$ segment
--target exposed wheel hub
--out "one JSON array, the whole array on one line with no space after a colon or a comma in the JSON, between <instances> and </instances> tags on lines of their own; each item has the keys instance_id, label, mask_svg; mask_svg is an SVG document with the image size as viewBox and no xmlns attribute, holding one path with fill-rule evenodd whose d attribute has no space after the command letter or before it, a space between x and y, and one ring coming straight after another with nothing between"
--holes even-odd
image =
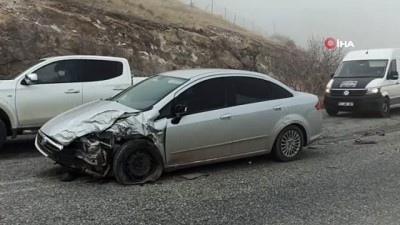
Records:
<instances>
[{"instance_id":1,"label":"exposed wheel hub","mask_svg":"<svg viewBox=\"0 0 400 225\"><path fill-rule=\"evenodd\" d=\"M137 178L138 177L143 177L149 173L152 167L152 163L151 159L146 152L138 151L133 153L129 156L129 157L127 161L127 168L126 168L131 175Z\"/></svg>"}]
</instances>

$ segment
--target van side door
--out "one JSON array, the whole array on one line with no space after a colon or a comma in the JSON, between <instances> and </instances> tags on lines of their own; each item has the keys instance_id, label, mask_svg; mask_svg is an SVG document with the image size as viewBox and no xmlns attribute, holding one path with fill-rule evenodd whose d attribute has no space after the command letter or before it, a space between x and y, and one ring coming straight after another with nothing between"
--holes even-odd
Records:
<instances>
[{"instance_id":1,"label":"van side door","mask_svg":"<svg viewBox=\"0 0 400 225\"><path fill-rule=\"evenodd\" d=\"M83 90L83 103L85 103L100 99L108 98L113 96L125 89L131 85L131 79L130 74L128 74L126 66L130 66L120 61L106 60L82 59L80 60L81 68L79 80L82 82Z\"/></svg>"},{"instance_id":2,"label":"van side door","mask_svg":"<svg viewBox=\"0 0 400 225\"><path fill-rule=\"evenodd\" d=\"M396 80L390 79L390 74L393 72L397 72L397 64L396 59L393 59L390 64L389 71L388 69L385 84L382 89L383 89L382 92L387 91L389 94L390 100L390 104L393 105L400 104L400 88L399 79L394 79Z\"/></svg>"}]
</instances>

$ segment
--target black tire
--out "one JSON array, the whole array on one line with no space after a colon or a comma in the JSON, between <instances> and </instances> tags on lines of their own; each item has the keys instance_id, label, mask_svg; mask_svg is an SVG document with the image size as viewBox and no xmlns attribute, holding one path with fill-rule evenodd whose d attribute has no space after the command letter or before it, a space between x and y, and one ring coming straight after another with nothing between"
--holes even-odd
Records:
<instances>
[{"instance_id":1,"label":"black tire","mask_svg":"<svg viewBox=\"0 0 400 225\"><path fill-rule=\"evenodd\" d=\"M6 141L7 137L7 130L6 126L2 120L0 120L0 151Z\"/></svg>"},{"instance_id":2,"label":"black tire","mask_svg":"<svg viewBox=\"0 0 400 225\"><path fill-rule=\"evenodd\" d=\"M382 102L382 104L381 104L378 112L378 116L381 117L385 118L390 117L390 99L386 97L385 97Z\"/></svg>"},{"instance_id":3,"label":"black tire","mask_svg":"<svg viewBox=\"0 0 400 225\"><path fill-rule=\"evenodd\" d=\"M118 149L114 155L113 166L114 173L116 178L118 182L124 185L128 185L141 184L149 182L153 182L157 180L162 175L163 169L163 160L161 155L157 147L151 142L145 139L135 139L129 141L125 143Z\"/></svg>"},{"instance_id":4,"label":"black tire","mask_svg":"<svg viewBox=\"0 0 400 225\"><path fill-rule=\"evenodd\" d=\"M326 111L328 115L333 117L336 116L337 116L338 112L337 110L333 110L333 109L326 108Z\"/></svg>"},{"instance_id":5,"label":"black tire","mask_svg":"<svg viewBox=\"0 0 400 225\"><path fill-rule=\"evenodd\" d=\"M292 125L290 125L282 130L277 137L274 144L273 151L273 155L276 160L284 162L296 160L298 156L302 149L304 145L304 135L302 131L299 127ZM292 141L288 143L290 137L294 137ZM291 145L286 148L283 146L288 146L286 145ZM288 153L293 153L291 154Z\"/></svg>"}]
</instances>

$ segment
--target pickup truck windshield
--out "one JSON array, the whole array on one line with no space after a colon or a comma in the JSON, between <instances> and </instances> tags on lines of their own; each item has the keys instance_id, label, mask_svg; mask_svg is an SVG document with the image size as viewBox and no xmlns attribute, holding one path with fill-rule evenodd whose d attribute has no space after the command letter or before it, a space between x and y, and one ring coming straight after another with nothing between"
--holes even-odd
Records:
<instances>
[{"instance_id":1,"label":"pickup truck windshield","mask_svg":"<svg viewBox=\"0 0 400 225\"><path fill-rule=\"evenodd\" d=\"M337 71L334 77L345 78L370 77L373 77L380 78L384 77L385 72L388 64L388 60L356 60L354 61L346 61L342 62Z\"/></svg>"},{"instance_id":2,"label":"pickup truck windshield","mask_svg":"<svg viewBox=\"0 0 400 225\"><path fill-rule=\"evenodd\" d=\"M168 94L187 81L186 79L172 77L166 76L155 76L150 78L139 83L139 84L132 87L111 98L110 100L115 101L126 106L139 110L145 110L151 107L163 98Z\"/></svg>"}]
</instances>

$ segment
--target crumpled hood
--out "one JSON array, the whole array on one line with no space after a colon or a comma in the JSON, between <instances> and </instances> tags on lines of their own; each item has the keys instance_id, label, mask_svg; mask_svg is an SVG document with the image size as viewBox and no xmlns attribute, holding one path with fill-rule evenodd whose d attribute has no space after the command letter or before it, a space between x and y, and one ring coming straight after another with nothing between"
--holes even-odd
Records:
<instances>
[{"instance_id":1,"label":"crumpled hood","mask_svg":"<svg viewBox=\"0 0 400 225\"><path fill-rule=\"evenodd\" d=\"M99 100L86 104L63 113L55 117L42 126L40 131L65 146L69 144L76 139L90 133L99 132L107 130L119 133L140 133L144 134L148 133L146 126L142 123L143 119L140 119L140 111L128 107L113 101L109 101ZM135 118L139 115L139 119Z\"/></svg>"}]
</instances>

